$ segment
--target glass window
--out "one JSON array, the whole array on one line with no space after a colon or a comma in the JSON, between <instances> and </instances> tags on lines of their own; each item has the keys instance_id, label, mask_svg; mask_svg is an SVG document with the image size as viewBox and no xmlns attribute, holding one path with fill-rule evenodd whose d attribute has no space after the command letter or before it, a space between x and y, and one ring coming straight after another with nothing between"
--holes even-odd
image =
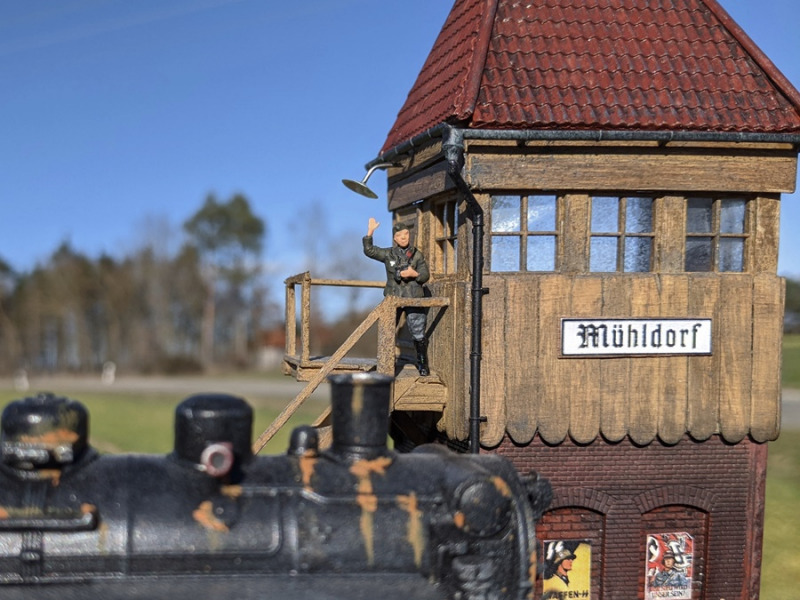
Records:
<instances>
[{"instance_id":1,"label":"glass window","mask_svg":"<svg viewBox=\"0 0 800 600\"><path fill-rule=\"evenodd\" d=\"M728 198L694 197L687 200L686 241L685 270L691 272L743 272L745 268L745 250L747 237L746 202L744 198Z\"/></svg>"},{"instance_id":2,"label":"glass window","mask_svg":"<svg viewBox=\"0 0 800 600\"><path fill-rule=\"evenodd\" d=\"M648 197L604 196L592 196L591 201L590 265L591 272L647 272L651 270L653 241L653 199Z\"/></svg>"},{"instance_id":3,"label":"glass window","mask_svg":"<svg viewBox=\"0 0 800 600\"><path fill-rule=\"evenodd\" d=\"M554 271L557 266L557 217L558 205L557 196L553 194L533 194L529 195L492 195L490 207L491 234L490 251L490 270L495 272L512 271Z\"/></svg>"}]
</instances>

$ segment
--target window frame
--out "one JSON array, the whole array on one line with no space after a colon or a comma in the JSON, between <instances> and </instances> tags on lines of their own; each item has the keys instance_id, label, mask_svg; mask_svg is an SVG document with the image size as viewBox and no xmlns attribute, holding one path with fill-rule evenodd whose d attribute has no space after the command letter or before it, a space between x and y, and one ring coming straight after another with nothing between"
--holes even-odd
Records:
<instances>
[{"instance_id":1,"label":"window frame","mask_svg":"<svg viewBox=\"0 0 800 600\"><path fill-rule=\"evenodd\" d=\"M588 195L589 208L588 231L589 244L587 250L587 272L592 273L653 273L654 259L656 247L656 195L632 193L592 193ZM593 213L594 209L594 200L601 198L613 198L617 200L617 231L594 231ZM596 270L592 268L592 240L605 238L616 238L615 260L616 264L613 270L600 269ZM650 243L648 268L644 270L627 270L625 262L627 247L625 242L629 239L649 239ZM628 200L650 200L650 230L645 232L628 231Z\"/></svg>"},{"instance_id":2,"label":"window frame","mask_svg":"<svg viewBox=\"0 0 800 600\"><path fill-rule=\"evenodd\" d=\"M459 214L459 203L457 198L448 198L431 203L431 232L430 236L433 253L432 260L428 261L432 272L443 275L454 274L458 272L458 241L460 221Z\"/></svg>"},{"instance_id":3,"label":"window frame","mask_svg":"<svg viewBox=\"0 0 800 600\"><path fill-rule=\"evenodd\" d=\"M702 195L685 195L686 225L684 229L684 260L683 268L685 273L702 273L706 272L719 273L749 273L749 248L752 238L750 206L752 198L747 195L723 194L712 194ZM689 231L689 207L691 200L702 200L707 199L711 201L711 221L710 232ZM688 269L688 247L690 239L704 239L709 238L711 242L710 255L710 269ZM720 269L721 241L727 239L742 240L740 256L741 266L740 270ZM741 232L721 232L723 203L740 200L743 204L741 227Z\"/></svg>"},{"instance_id":4,"label":"window frame","mask_svg":"<svg viewBox=\"0 0 800 600\"><path fill-rule=\"evenodd\" d=\"M488 206L489 210L488 239L488 271L494 273L555 273L559 272L561 261L560 241L561 235L559 228L563 212L563 194L547 190L539 191L515 192L504 193L500 192L489 194ZM501 197L512 197L519 200L519 229L514 231L494 231L493 214L494 200ZM528 211L530 199L536 197L545 197L552 198L554 209L553 222L554 230L528 230ZM538 237L553 237L553 269L541 270L528 269L528 252L529 240ZM497 238L517 238L519 242L517 269L494 270L493 242Z\"/></svg>"}]
</instances>

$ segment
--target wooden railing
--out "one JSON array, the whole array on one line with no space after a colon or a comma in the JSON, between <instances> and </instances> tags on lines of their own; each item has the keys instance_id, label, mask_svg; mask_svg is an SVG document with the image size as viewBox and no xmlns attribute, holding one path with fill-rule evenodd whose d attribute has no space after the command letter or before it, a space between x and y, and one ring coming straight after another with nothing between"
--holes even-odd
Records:
<instances>
[{"instance_id":1,"label":"wooden railing","mask_svg":"<svg viewBox=\"0 0 800 600\"><path fill-rule=\"evenodd\" d=\"M404 307L447 307L451 301L447 298L404 298L387 296L373 309L340 346L319 368L304 388L284 409L259 437L253 445L253 452L258 453L286 423L305 401L337 366L358 341L374 324L378 322L377 351L377 363L375 369L378 373L395 375L395 345L397 309ZM311 285L325 286L382 288L385 284L381 282L346 280L312 279L309 273L305 272L286 279L286 359L296 361L301 365L311 362L310 348ZM301 285L300 338L300 351L298 355L297 338L296 285ZM312 424L318 427L326 423L329 413L329 408Z\"/></svg>"}]
</instances>

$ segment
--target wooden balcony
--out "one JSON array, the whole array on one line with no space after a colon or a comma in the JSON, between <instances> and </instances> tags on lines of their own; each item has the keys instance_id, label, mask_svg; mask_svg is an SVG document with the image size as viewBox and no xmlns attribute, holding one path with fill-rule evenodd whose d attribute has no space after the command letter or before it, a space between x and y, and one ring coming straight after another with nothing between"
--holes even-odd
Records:
<instances>
[{"instance_id":1,"label":"wooden balcony","mask_svg":"<svg viewBox=\"0 0 800 600\"><path fill-rule=\"evenodd\" d=\"M312 356L310 350L311 286L340 286L373 288L385 286L383 282L373 282L345 280L314 279L306 272L286 279L286 346L283 364L283 372L307 384L257 440L254 445L254 452L259 452L314 391L330 374L339 373L375 372L395 376L392 410L441 412L444 408L447 396L447 386L435 372L422 378L413 366L403 365L396 355L398 310L403 307L444 308L450 306L450 299L441 297L413 298L385 297L354 330L337 350L331 356ZM373 325L379 327L375 358L351 358L346 355ZM325 411L313 424L320 428L327 426L329 411ZM299 341L297 322L297 286L300 286ZM435 320L429 326L429 337L435 330Z\"/></svg>"}]
</instances>

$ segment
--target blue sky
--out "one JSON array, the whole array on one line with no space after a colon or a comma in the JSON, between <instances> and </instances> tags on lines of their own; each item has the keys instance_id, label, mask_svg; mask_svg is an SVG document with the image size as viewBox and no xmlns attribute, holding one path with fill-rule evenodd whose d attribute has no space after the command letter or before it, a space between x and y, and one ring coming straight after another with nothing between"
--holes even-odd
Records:
<instances>
[{"instance_id":1,"label":"blue sky","mask_svg":"<svg viewBox=\"0 0 800 600\"><path fill-rule=\"evenodd\" d=\"M302 0L298 2L255 0L4 0L0 5L0 120L0 257L22 271L47 258L63 240L93 258L104 252L118 256L154 239L178 244L181 225L212 191L221 199L242 191L269 226L265 257L277 283L304 267L308 252L322 239L320 227L329 230L338 245L359 244L369 215L387 223L384 174L378 173L369 182L382 198L368 201L342 187L341 178L362 178L364 164L375 158L452 5L452 0ZM720 0L723 6L797 87L800 83L800 2L793 0ZM784 195L779 272L800 275L800 237L794 233L800 218L800 194Z\"/></svg>"}]
</instances>

